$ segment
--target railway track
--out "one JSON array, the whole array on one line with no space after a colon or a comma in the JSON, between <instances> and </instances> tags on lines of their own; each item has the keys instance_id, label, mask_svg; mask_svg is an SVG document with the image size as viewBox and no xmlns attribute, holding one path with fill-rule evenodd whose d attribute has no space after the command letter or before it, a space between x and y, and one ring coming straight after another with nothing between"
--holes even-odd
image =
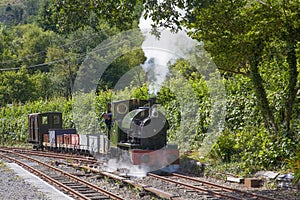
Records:
<instances>
[{"instance_id":1,"label":"railway track","mask_svg":"<svg viewBox=\"0 0 300 200\"><path fill-rule=\"evenodd\" d=\"M131 180L124 177L113 174L112 173L104 172L85 166L80 166L75 164L73 167L81 167L95 173L100 174L109 178L122 182L151 193L155 194L155 195L164 199L180 200L189 199L194 199L188 197L177 191L177 192L165 190L165 188L171 188L182 187L186 188L184 193L200 193L199 195L195 195L200 199L214 198L221 199L228 199L239 200L243 199L247 200L251 199L274 200L274 198L272 198L258 194L236 189L217 184L191 177L182 175L177 173L171 173L169 177L154 174L152 173L148 173L147 176L154 179L158 179L167 183L168 184L162 184L165 186L162 188L151 186L156 184L153 184L147 179L148 184L140 183L137 181ZM172 185L176 184L176 187L173 187Z\"/></svg>"},{"instance_id":2,"label":"railway track","mask_svg":"<svg viewBox=\"0 0 300 200\"><path fill-rule=\"evenodd\" d=\"M103 189L82 179L64 171L60 169L56 168L51 165L42 162L38 160L12 151L0 149L1 153L0 152L0 157L9 160L18 164L25 168L29 171L35 174L44 180L56 186L67 194L71 196L76 199L92 200L101 199L111 199L122 200L125 198L118 196L118 195ZM28 165L28 161L36 163L35 167L32 166L32 163Z\"/></svg>"},{"instance_id":3,"label":"railway track","mask_svg":"<svg viewBox=\"0 0 300 200\"><path fill-rule=\"evenodd\" d=\"M140 191L140 194L144 194L165 199L179 200L194 199L239 199L263 199L270 200L274 198L242 190L240 190L210 182L196 178L176 173L172 173L167 176L162 176L151 173L148 173L143 182L137 179L126 177L100 170L98 167L93 168L93 165L97 167L93 160L86 159L85 157L82 157L77 160L84 159L87 163L79 162L61 162L60 164L77 169L82 169L85 171L92 172L108 179L113 179L116 185L120 183L134 187L136 191ZM70 181L62 179L60 176L51 177L57 181L65 183L66 186L70 188L75 188L79 189L79 193L82 191L93 196L92 188L87 186L77 185L78 180L72 179ZM50 158L55 158L66 159L66 154L61 155L45 152L20 151L19 149L12 150L12 152L18 155L22 152L23 153L35 156L41 156L45 157L45 153ZM11 152L8 150L2 150L5 152ZM66 172L60 171L61 175ZM73 155L69 157L73 159ZM157 182L158 179L160 183ZM25 156L28 160L27 156Z\"/></svg>"},{"instance_id":4,"label":"railway track","mask_svg":"<svg viewBox=\"0 0 300 200\"><path fill-rule=\"evenodd\" d=\"M201 180L191 177L183 175L176 173L172 173L171 175L177 178L182 178L189 181L193 181L197 183L199 183L205 185L211 186L217 188L219 188L225 191L227 191L233 193L241 194L242 197L247 199L252 198L254 198L266 200L275 200L272 198L268 197L258 194L236 189L221 185L213 183L206 181Z\"/></svg>"},{"instance_id":5,"label":"railway track","mask_svg":"<svg viewBox=\"0 0 300 200\"><path fill-rule=\"evenodd\" d=\"M82 181L82 178L74 176L52 166L42 162L42 165L46 165L47 168L58 170L60 174L52 175L50 180L45 173L35 172L34 169L18 159L10 158L12 157L0 153L0 157L8 159L20 165L35 174L36 174L46 181L56 185L61 188L67 193L69 193L73 196L78 196L79 199L86 199L79 195L88 195L94 197L89 199L108 199L104 197L97 198L96 194L94 194L91 187L88 187L90 183L85 181L86 186L78 184L79 180ZM151 186L147 185L139 184L129 179L107 172L98 170L90 167L94 162L90 162L88 167L82 163L78 164L79 163L57 162L60 164L70 166L76 169L80 168L90 172L93 172L109 179L113 179L118 184L121 182L134 188L136 188L136 191L140 191L138 196L141 197L145 195L167 199L173 199L174 195L163 191ZM31 161L39 163L36 159L20 154L23 153L27 155L45 157L44 155L49 152L39 152L23 151L19 149L14 149L0 148L0 152L3 152L9 154L13 154L21 157ZM51 158L60 158L62 157L55 154L51 154L46 157ZM71 180L64 178L61 174L71 177ZM111 193L110 196L111 199L123 199L121 198L112 198ZM38 171L48 171L43 168ZM76 191L70 192L67 191L73 189ZM130 199L136 199L133 195ZM65 160L65 157L61 158ZM136 198L140 199L139 197Z\"/></svg>"},{"instance_id":6,"label":"railway track","mask_svg":"<svg viewBox=\"0 0 300 200\"><path fill-rule=\"evenodd\" d=\"M75 154L65 153L57 153L49 151L39 151L23 148L14 148L4 147L0 147L1 149L11 151L18 153L24 153L27 155L35 156L39 156L51 158L67 160L72 160L72 161L84 163L89 164L96 164L98 161L93 157L84 156Z\"/></svg>"},{"instance_id":7,"label":"railway track","mask_svg":"<svg viewBox=\"0 0 300 200\"><path fill-rule=\"evenodd\" d=\"M90 168L92 167L82 165L80 166L77 164L72 164L72 166L76 168L79 167L85 169L94 173L99 174L110 179L112 179L116 181L121 182L137 189L137 190L141 191L141 194L145 193L149 194L153 194L151 195L157 197L164 199L168 199L177 200L175 199L179 196L168 192L166 192L160 189L150 185L146 184L141 184L127 177L120 176L109 172L103 171L99 171L98 169Z\"/></svg>"},{"instance_id":8,"label":"railway track","mask_svg":"<svg viewBox=\"0 0 300 200\"><path fill-rule=\"evenodd\" d=\"M177 186L181 186L185 187L189 189L189 192L199 192L209 198L218 197L216 198L227 199L239 200L243 199L247 200L252 199L271 200L275 200L272 198L265 196L236 189L217 184L206 181L200 180L196 178L191 177L182 175L177 173L171 173L169 177L161 176L152 173L148 173L147 176L155 178L161 180L165 182L176 184Z\"/></svg>"}]
</instances>

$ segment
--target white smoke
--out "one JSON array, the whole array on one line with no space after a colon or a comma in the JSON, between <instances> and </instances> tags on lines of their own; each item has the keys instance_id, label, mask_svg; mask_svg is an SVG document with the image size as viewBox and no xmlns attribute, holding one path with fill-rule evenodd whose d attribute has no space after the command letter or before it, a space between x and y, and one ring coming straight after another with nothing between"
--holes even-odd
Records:
<instances>
[{"instance_id":1,"label":"white smoke","mask_svg":"<svg viewBox=\"0 0 300 200\"><path fill-rule=\"evenodd\" d=\"M138 165L134 165L129 161L131 160L128 156L128 158L122 160L114 159L109 159L107 164L105 168L106 171L114 173L117 173L122 176L141 177L145 177L150 170L149 167L145 166Z\"/></svg>"},{"instance_id":2,"label":"white smoke","mask_svg":"<svg viewBox=\"0 0 300 200\"><path fill-rule=\"evenodd\" d=\"M174 63L178 57L176 54L176 48L170 48L170 46L174 46L178 41L178 34L172 33L167 29L160 30L160 34L161 34L159 38L151 34L151 24L154 22L150 19L144 19L142 14L139 23L139 27L141 31L145 38L145 39L142 45L142 48L147 59L142 66L146 73L150 83L149 90L149 94L156 95L163 83L169 71L168 66L169 65ZM174 49L174 52L171 52L167 49Z\"/></svg>"}]
</instances>

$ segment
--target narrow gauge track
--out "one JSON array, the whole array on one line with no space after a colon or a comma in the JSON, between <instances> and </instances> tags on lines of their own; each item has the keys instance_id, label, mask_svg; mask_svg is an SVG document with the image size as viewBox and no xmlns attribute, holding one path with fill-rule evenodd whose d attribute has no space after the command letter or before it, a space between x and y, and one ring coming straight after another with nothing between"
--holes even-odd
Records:
<instances>
[{"instance_id":1,"label":"narrow gauge track","mask_svg":"<svg viewBox=\"0 0 300 200\"><path fill-rule=\"evenodd\" d=\"M0 152L0 157L7 159L14 162L18 164L40 177L48 182L53 184L57 186L68 194L72 196L77 199L89 200L104 199L111 199L122 200L125 199L115 194L101 188L95 185L83 180L82 179L54 167L50 165L24 155L8 150L0 149L1 153ZM42 166L43 168L39 170L27 164L28 160L34 162L38 164L39 168ZM50 175L45 173L50 170ZM20 161L24 159L27 161ZM55 171L55 174L52 173Z\"/></svg>"},{"instance_id":2,"label":"narrow gauge track","mask_svg":"<svg viewBox=\"0 0 300 200\"><path fill-rule=\"evenodd\" d=\"M156 175L152 173L148 173L148 176L154 178L158 179L175 184L183 186L197 192L199 191L204 193L206 196L217 197L224 199L238 199L236 200L245 199L264 199L269 200L274 199L269 197L245 191L232 188L213 183L206 181L200 180L192 177L186 176L176 173L171 173L172 177L167 178L163 176ZM137 183L132 180L106 172L101 171L82 165L78 165L73 163L68 166L85 168L92 172L97 173L112 179L123 182L130 185L134 186L135 188L139 188L149 193L152 193L157 196L166 199L181 199L179 195L173 194L151 186ZM58 153L42 152L33 151L31 150L13 149L16 152L22 153L23 152L29 155L40 156L54 158L66 159L66 154ZM71 155L68 157L78 161L86 161L81 163L89 164L93 165L96 161L88 157L88 158L81 156L83 158L79 158L73 157L79 155ZM196 182L192 186L191 182Z\"/></svg>"},{"instance_id":3,"label":"narrow gauge track","mask_svg":"<svg viewBox=\"0 0 300 200\"><path fill-rule=\"evenodd\" d=\"M182 175L177 173L173 173L171 174L172 176L168 178L166 177L157 175L152 173L148 173L148 176L151 177L159 179L164 181L169 182L189 188L193 190L203 192L209 195L226 199L233 199L237 200L246 199L244 200L253 199L274 200L274 199L269 197L257 194L228 187L213 183L207 181L203 181L195 178ZM195 182L192 185L191 182Z\"/></svg>"},{"instance_id":4,"label":"narrow gauge track","mask_svg":"<svg viewBox=\"0 0 300 200\"><path fill-rule=\"evenodd\" d=\"M106 177L129 185L137 189L145 192L149 194L149 193L155 195L153 196L158 197L164 199L177 200L178 195L175 195L171 193L161 190L150 185L141 184L134 181L135 180L128 179L128 177L125 177L110 173L111 172L102 171L92 168L88 166L81 165L75 164L70 164L72 167L79 168L77 167L82 168L94 173L99 174Z\"/></svg>"},{"instance_id":5,"label":"narrow gauge track","mask_svg":"<svg viewBox=\"0 0 300 200\"><path fill-rule=\"evenodd\" d=\"M172 173L172 176L185 179L191 181L196 181L194 182L205 184L213 187L220 188L227 191L232 192L239 193L243 195L245 195L244 198L248 197L249 198L255 198L267 200L273 200L273 198L272 198L257 194L245 191L232 188L225 186L224 186L217 184L206 181L201 180L191 177L183 175L176 173Z\"/></svg>"},{"instance_id":6,"label":"narrow gauge track","mask_svg":"<svg viewBox=\"0 0 300 200\"><path fill-rule=\"evenodd\" d=\"M97 162L97 160L93 157L89 157L75 154L63 153L56 153L49 151L39 151L22 148L14 148L4 147L0 147L1 149L11 151L18 153L25 153L26 155L39 156L51 158L62 159L68 159L79 162L89 164L96 164Z\"/></svg>"},{"instance_id":7,"label":"narrow gauge track","mask_svg":"<svg viewBox=\"0 0 300 200\"><path fill-rule=\"evenodd\" d=\"M273 198L241 190L236 189L221 185L187 176L176 173L171 173L173 178L167 178L163 176L156 175L152 173L146 174L150 177L156 178L164 181L169 182L189 188L195 191L205 192L208 196L219 197L223 199L234 199L238 200L243 199L256 199L273 200ZM88 166L73 164L68 164L69 166L83 168L89 171L100 174L107 177L133 186L141 189L149 193L152 193L157 196L162 198L175 200L178 199L182 199L177 194L173 194L169 192L147 185L137 183L124 177L109 173L109 172L100 171L97 169L92 168ZM191 181L196 183L194 185L190 184ZM201 187L198 185L201 184Z\"/></svg>"}]
</instances>

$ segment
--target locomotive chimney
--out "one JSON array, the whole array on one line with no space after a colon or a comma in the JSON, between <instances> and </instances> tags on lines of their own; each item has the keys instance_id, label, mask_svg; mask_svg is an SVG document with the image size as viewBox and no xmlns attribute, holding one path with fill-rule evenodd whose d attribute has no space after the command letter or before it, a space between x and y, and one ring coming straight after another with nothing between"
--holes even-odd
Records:
<instances>
[{"instance_id":1,"label":"locomotive chimney","mask_svg":"<svg viewBox=\"0 0 300 200\"><path fill-rule=\"evenodd\" d=\"M157 113L156 109L153 109L153 106L156 102L156 97L152 97L148 99L149 103L149 117L153 116L155 114L152 112L156 111Z\"/></svg>"},{"instance_id":2,"label":"locomotive chimney","mask_svg":"<svg viewBox=\"0 0 300 200\"><path fill-rule=\"evenodd\" d=\"M156 97L153 97L148 99L149 103L149 107L151 108L156 102Z\"/></svg>"}]
</instances>

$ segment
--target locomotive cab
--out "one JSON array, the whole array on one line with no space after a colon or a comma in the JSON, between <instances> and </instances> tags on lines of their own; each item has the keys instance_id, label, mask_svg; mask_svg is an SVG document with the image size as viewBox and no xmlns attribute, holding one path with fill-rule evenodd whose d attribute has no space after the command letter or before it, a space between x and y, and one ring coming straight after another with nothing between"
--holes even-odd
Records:
<instances>
[{"instance_id":1,"label":"locomotive cab","mask_svg":"<svg viewBox=\"0 0 300 200\"><path fill-rule=\"evenodd\" d=\"M39 149L39 148L43 148L43 138L44 134L48 134L48 130L51 129L61 129L62 127L62 113L60 112L48 112L44 113L37 113L29 114L28 117L29 129L28 142L33 144L33 147Z\"/></svg>"}]
</instances>

